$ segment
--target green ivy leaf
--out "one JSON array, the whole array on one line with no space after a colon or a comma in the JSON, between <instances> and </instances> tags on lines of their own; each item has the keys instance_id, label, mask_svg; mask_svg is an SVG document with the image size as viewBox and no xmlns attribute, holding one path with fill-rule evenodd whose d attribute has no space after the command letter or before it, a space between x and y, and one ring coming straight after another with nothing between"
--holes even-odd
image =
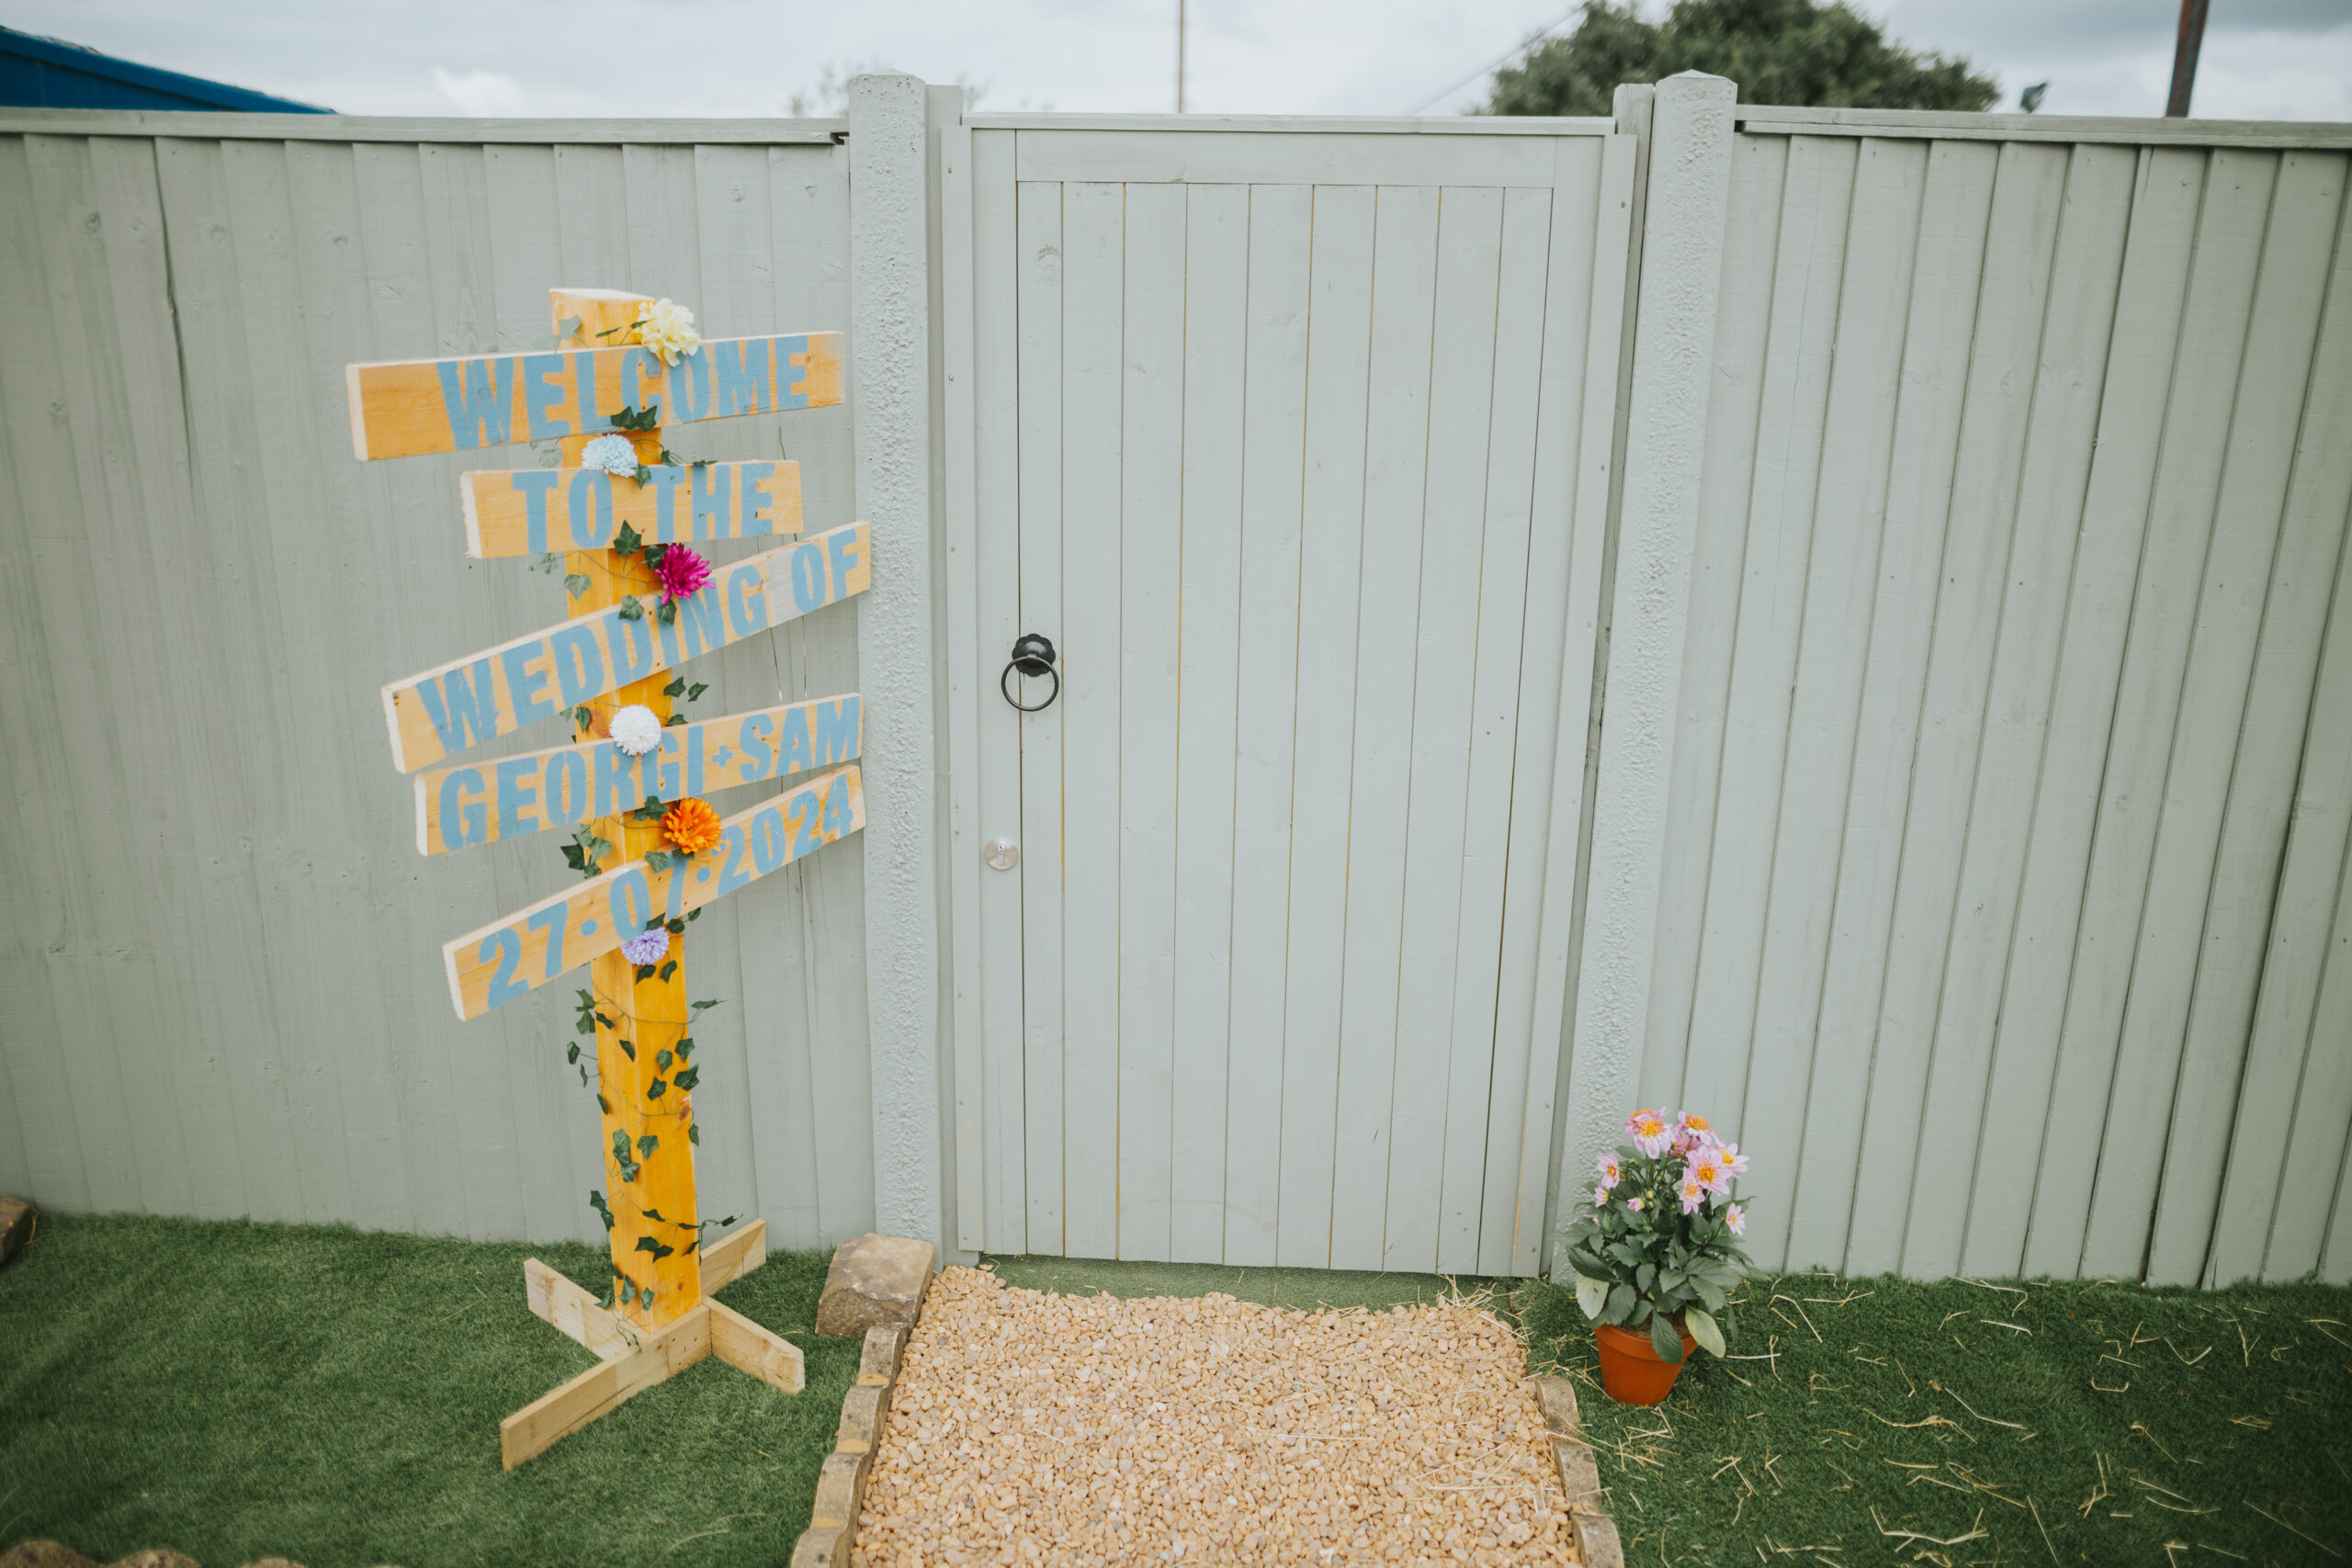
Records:
<instances>
[{"instance_id":1,"label":"green ivy leaf","mask_svg":"<svg viewBox=\"0 0 2352 1568\"><path fill-rule=\"evenodd\" d=\"M698 1066L691 1066L674 1075L676 1087L683 1091L691 1091L698 1085L699 1074Z\"/></svg>"},{"instance_id":2,"label":"green ivy leaf","mask_svg":"<svg viewBox=\"0 0 2352 1568\"><path fill-rule=\"evenodd\" d=\"M649 1100L661 1099L670 1086L662 1079L658 1077L649 1084L645 1094Z\"/></svg>"},{"instance_id":3,"label":"green ivy leaf","mask_svg":"<svg viewBox=\"0 0 2352 1568\"><path fill-rule=\"evenodd\" d=\"M685 692L687 684L684 677L680 675L663 687L664 694L675 697Z\"/></svg>"},{"instance_id":4,"label":"green ivy leaf","mask_svg":"<svg viewBox=\"0 0 2352 1568\"><path fill-rule=\"evenodd\" d=\"M640 1156L649 1156L659 1145L658 1136L649 1134L639 1136L636 1146Z\"/></svg>"},{"instance_id":5,"label":"green ivy leaf","mask_svg":"<svg viewBox=\"0 0 2352 1568\"><path fill-rule=\"evenodd\" d=\"M630 524L624 522L619 525L612 548L616 552L624 555L638 552L644 548L644 541Z\"/></svg>"},{"instance_id":6,"label":"green ivy leaf","mask_svg":"<svg viewBox=\"0 0 2352 1568\"><path fill-rule=\"evenodd\" d=\"M624 1053L632 1062L636 1060L637 1055L632 1042L625 1038L617 1039L617 1043Z\"/></svg>"},{"instance_id":7,"label":"green ivy leaf","mask_svg":"<svg viewBox=\"0 0 2352 1568\"><path fill-rule=\"evenodd\" d=\"M568 573L563 580L569 597L575 599L586 593L593 584L589 575L578 573Z\"/></svg>"},{"instance_id":8,"label":"green ivy leaf","mask_svg":"<svg viewBox=\"0 0 2352 1568\"><path fill-rule=\"evenodd\" d=\"M582 324L582 318L575 315L566 317L558 321L555 328L555 341L560 344L571 336L580 330Z\"/></svg>"},{"instance_id":9,"label":"green ivy leaf","mask_svg":"<svg viewBox=\"0 0 2352 1568\"><path fill-rule=\"evenodd\" d=\"M698 908L686 912L685 920L690 921L697 919L702 910Z\"/></svg>"},{"instance_id":10,"label":"green ivy leaf","mask_svg":"<svg viewBox=\"0 0 2352 1568\"><path fill-rule=\"evenodd\" d=\"M637 966L635 973L635 980L640 983L651 978L654 973L654 966L650 964Z\"/></svg>"},{"instance_id":11,"label":"green ivy leaf","mask_svg":"<svg viewBox=\"0 0 2352 1568\"><path fill-rule=\"evenodd\" d=\"M666 598L661 601L656 612L657 619L661 625L667 626L674 625L677 613L675 601Z\"/></svg>"},{"instance_id":12,"label":"green ivy leaf","mask_svg":"<svg viewBox=\"0 0 2352 1568\"><path fill-rule=\"evenodd\" d=\"M638 621L643 619L644 614L642 604L635 594L625 595L618 607L618 618L627 621Z\"/></svg>"},{"instance_id":13,"label":"green ivy leaf","mask_svg":"<svg viewBox=\"0 0 2352 1568\"><path fill-rule=\"evenodd\" d=\"M657 1051L656 1057L657 1066L665 1071L672 1066L674 1059L673 1052L667 1048Z\"/></svg>"},{"instance_id":14,"label":"green ivy leaf","mask_svg":"<svg viewBox=\"0 0 2352 1568\"><path fill-rule=\"evenodd\" d=\"M576 1065L580 1058L581 1053L579 1044L575 1041L567 1045L567 1064Z\"/></svg>"},{"instance_id":15,"label":"green ivy leaf","mask_svg":"<svg viewBox=\"0 0 2352 1568\"><path fill-rule=\"evenodd\" d=\"M694 1046L694 1042L690 1036L683 1036L679 1041L676 1047L677 1053L681 1058L690 1058Z\"/></svg>"},{"instance_id":16,"label":"green ivy leaf","mask_svg":"<svg viewBox=\"0 0 2352 1568\"><path fill-rule=\"evenodd\" d=\"M697 1012L703 1010L721 1005L721 999L694 1000L690 1005L690 1011Z\"/></svg>"},{"instance_id":17,"label":"green ivy leaf","mask_svg":"<svg viewBox=\"0 0 2352 1568\"><path fill-rule=\"evenodd\" d=\"M641 1235L636 1240L635 1250L646 1252L655 1252L659 1245L650 1235Z\"/></svg>"},{"instance_id":18,"label":"green ivy leaf","mask_svg":"<svg viewBox=\"0 0 2352 1568\"><path fill-rule=\"evenodd\" d=\"M650 466L640 463L636 468L633 477L637 484L643 485L650 482L652 472Z\"/></svg>"},{"instance_id":19,"label":"green ivy leaf","mask_svg":"<svg viewBox=\"0 0 2352 1568\"><path fill-rule=\"evenodd\" d=\"M691 1145L699 1146L699 1131L698 1124L690 1124L687 1130L687 1135Z\"/></svg>"},{"instance_id":20,"label":"green ivy leaf","mask_svg":"<svg viewBox=\"0 0 2352 1568\"><path fill-rule=\"evenodd\" d=\"M674 713L664 720L665 727L684 726L689 721L684 714ZM671 617L663 616L665 625ZM673 608L665 604L664 610Z\"/></svg>"},{"instance_id":21,"label":"green ivy leaf","mask_svg":"<svg viewBox=\"0 0 2352 1568\"><path fill-rule=\"evenodd\" d=\"M667 922L667 929L673 935L683 935L684 928L684 920L673 918ZM681 855L681 859L687 858Z\"/></svg>"},{"instance_id":22,"label":"green ivy leaf","mask_svg":"<svg viewBox=\"0 0 2352 1568\"><path fill-rule=\"evenodd\" d=\"M612 1112L612 1108L608 1100L599 1091L596 1096L601 1113L609 1116Z\"/></svg>"},{"instance_id":23,"label":"green ivy leaf","mask_svg":"<svg viewBox=\"0 0 2352 1568\"><path fill-rule=\"evenodd\" d=\"M709 688L708 682L695 682L686 691L686 700L691 703L698 700Z\"/></svg>"},{"instance_id":24,"label":"green ivy leaf","mask_svg":"<svg viewBox=\"0 0 2352 1568\"><path fill-rule=\"evenodd\" d=\"M562 570L565 557L556 552L546 552L533 562L531 570L540 573L553 574Z\"/></svg>"},{"instance_id":25,"label":"green ivy leaf","mask_svg":"<svg viewBox=\"0 0 2352 1568\"><path fill-rule=\"evenodd\" d=\"M661 965L658 977L662 982L667 982L677 968L677 961L670 960Z\"/></svg>"}]
</instances>

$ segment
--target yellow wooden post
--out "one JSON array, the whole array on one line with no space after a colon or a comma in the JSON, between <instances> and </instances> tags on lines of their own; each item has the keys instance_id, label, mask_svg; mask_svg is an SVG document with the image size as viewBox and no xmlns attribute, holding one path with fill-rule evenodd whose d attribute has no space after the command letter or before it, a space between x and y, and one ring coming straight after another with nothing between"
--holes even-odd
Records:
<instances>
[{"instance_id":1,"label":"yellow wooden post","mask_svg":"<svg viewBox=\"0 0 2352 1568\"><path fill-rule=\"evenodd\" d=\"M691 1141L692 1094L676 1087L676 1075L690 1065L677 1051L692 1029L684 975L684 937L673 933L668 953L647 979L618 950L591 961L592 987L599 1018L595 1036L612 1260L621 1314L648 1331L674 1322L702 1300L696 1226L699 1217ZM568 572L589 579L585 593L569 601L567 614L577 615L638 596L650 618L657 613L659 584L640 554L607 549L567 554ZM635 341L632 328L653 299L611 289L550 289L555 327L577 318L571 345L598 348ZM671 716L670 672L663 671L590 702L591 723L575 727L577 739L607 737L614 712L640 704L665 721ZM661 824L627 814L595 820L592 831L609 845L599 862L605 870L665 847ZM660 429L634 434L640 462L659 463L664 434ZM561 437L562 463L576 466L592 434Z\"/></svg>"}]
</instances>

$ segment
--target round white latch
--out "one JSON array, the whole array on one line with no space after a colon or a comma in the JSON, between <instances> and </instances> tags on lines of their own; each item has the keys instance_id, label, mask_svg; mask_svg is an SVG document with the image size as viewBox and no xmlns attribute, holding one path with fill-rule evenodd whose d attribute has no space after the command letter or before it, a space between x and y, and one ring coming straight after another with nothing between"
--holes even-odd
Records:
<instances>
[{"instance_id":1,"label":"round white latch","mask_svg":"<svg viewBox=\"0 0 2352 1568\"><path fill-rule=\"evenodd\" d=\"M988 865L999 870L1009 870L1019 863L1019 847L1014 841L1006 838L999 838L989 840L983 851Z\"/></svg>"}]
</instances>

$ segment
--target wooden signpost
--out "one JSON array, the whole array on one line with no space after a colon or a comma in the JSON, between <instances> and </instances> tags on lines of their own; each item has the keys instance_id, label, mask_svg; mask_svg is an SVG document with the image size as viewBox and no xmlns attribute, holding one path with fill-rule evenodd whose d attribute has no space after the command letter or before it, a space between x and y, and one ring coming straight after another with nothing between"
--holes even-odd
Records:
<instances>
[{"instance_id":1,"label":"wooden signpost","mask_svg":"<svg viewBox=\"0 0 2352 1568\"><path fill-rule=\"evenodd\" d=\"M674 546L801 534L800 468L794 461L677 463L662 445L665 423L840 404L842 358L838 333L795 333L682 344L672 334L641 341L658 302L614 289L553 289L554 349L346 367L354 450L362 460L557 440L556 468L466 472L460 480L467 549L476 559L564 554L571 615L560 624L385 686L382 699L396 767L415 776L418 848L425 856L565 827L587 880L446 944L444 967L458 1014L468 1021L587 963L580 1024L593 1032L608 1196L591 1194L609 1230L613 1290L601 1299L534 1259L525 1269L528 1307L603 1359L501 1424L503 1462L510 1470L644 1388L712 1354L786 1393L806 1385L799 1349L708 1297L764 1259L764 1224L757 1219L707 1247L694 1178L695 1055L684 977L685 924L707 903L864 828L862 704L855 693L689 723L673 710L679 664L865 592L870 583L870 530L861 522L788 542L710 571L699 585L658 572L654 560ZM570 722L572 742L503 758L452 761L483 742L548 718ZM801 775L791 788L722 820L674 810L707 792ZM635 706L639 714L616 740L614 716Z\"/></svg>"}]
</instances>

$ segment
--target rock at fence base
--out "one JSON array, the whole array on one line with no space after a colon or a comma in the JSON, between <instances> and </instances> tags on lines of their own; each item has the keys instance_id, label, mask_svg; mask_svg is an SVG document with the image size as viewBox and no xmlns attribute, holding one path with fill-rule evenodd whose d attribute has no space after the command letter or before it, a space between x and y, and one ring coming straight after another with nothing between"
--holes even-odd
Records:
<instances>
[{"instance_id":1,"label":"rock at fence base","mask_svg":"<svg viewBox=\"0 0 2352 1568\"><path fill-rule=\"evenodd\" d=\"M933 1249L929 1243L867 1233L837 1247L818 1308L815 1328L819 1335L861 1337L876 1324L912 1328L932 1271Z\"/></svg>"},{"instance_id":2,"label":"rock at fence base","mask_svg":"<svg viewBox=\"0 0 2352 1568\"><path fill-rule=\"evenodd\" d=\"M33 1230L36 1212L29 1202L0 1192L0 1265L5 1265L29 1241ZM46 1546L67 1551L52 1542L26 1542L25 1547ZM13 1558L0 1555L0 1563L12 1563Z\"/></svg>"},{"instance_id":3,"label":"rock at fence base","mask_svg":"<svg viewBox=\"0 0 2352 1568\"><path fill-rule=\"evenodd\" d=\"M165 1549L143 1549L117 1560L107 1568L201 1568L195 1560L176 1551Z\"/></svg>"},{"instance_id":4,"label":"rock at fence base","mask_svg":"<svg viewBox=\"0 0 2352 1568\"><path fill-rule=\"evenodd\" d=\"M0 1568L97 1568L92 1560L55 1540L27 1540L0 1552ZM0 1204L13 1201L0 1198Z\"/></svg>"},{"instance_id":5,"label":"rock at fence base","mask_svg":"<svg viewBox=\"0 0 2352 1568\"><path fill-rule=\"evenodd\" d=\"M1616 1527L1611 1520L1598 1515L1579 1513L1572 1516L1571 1523L1578 1562L1585 1568L1624 1568L1624 1561Z\"/></svg>"}]
</instances>

